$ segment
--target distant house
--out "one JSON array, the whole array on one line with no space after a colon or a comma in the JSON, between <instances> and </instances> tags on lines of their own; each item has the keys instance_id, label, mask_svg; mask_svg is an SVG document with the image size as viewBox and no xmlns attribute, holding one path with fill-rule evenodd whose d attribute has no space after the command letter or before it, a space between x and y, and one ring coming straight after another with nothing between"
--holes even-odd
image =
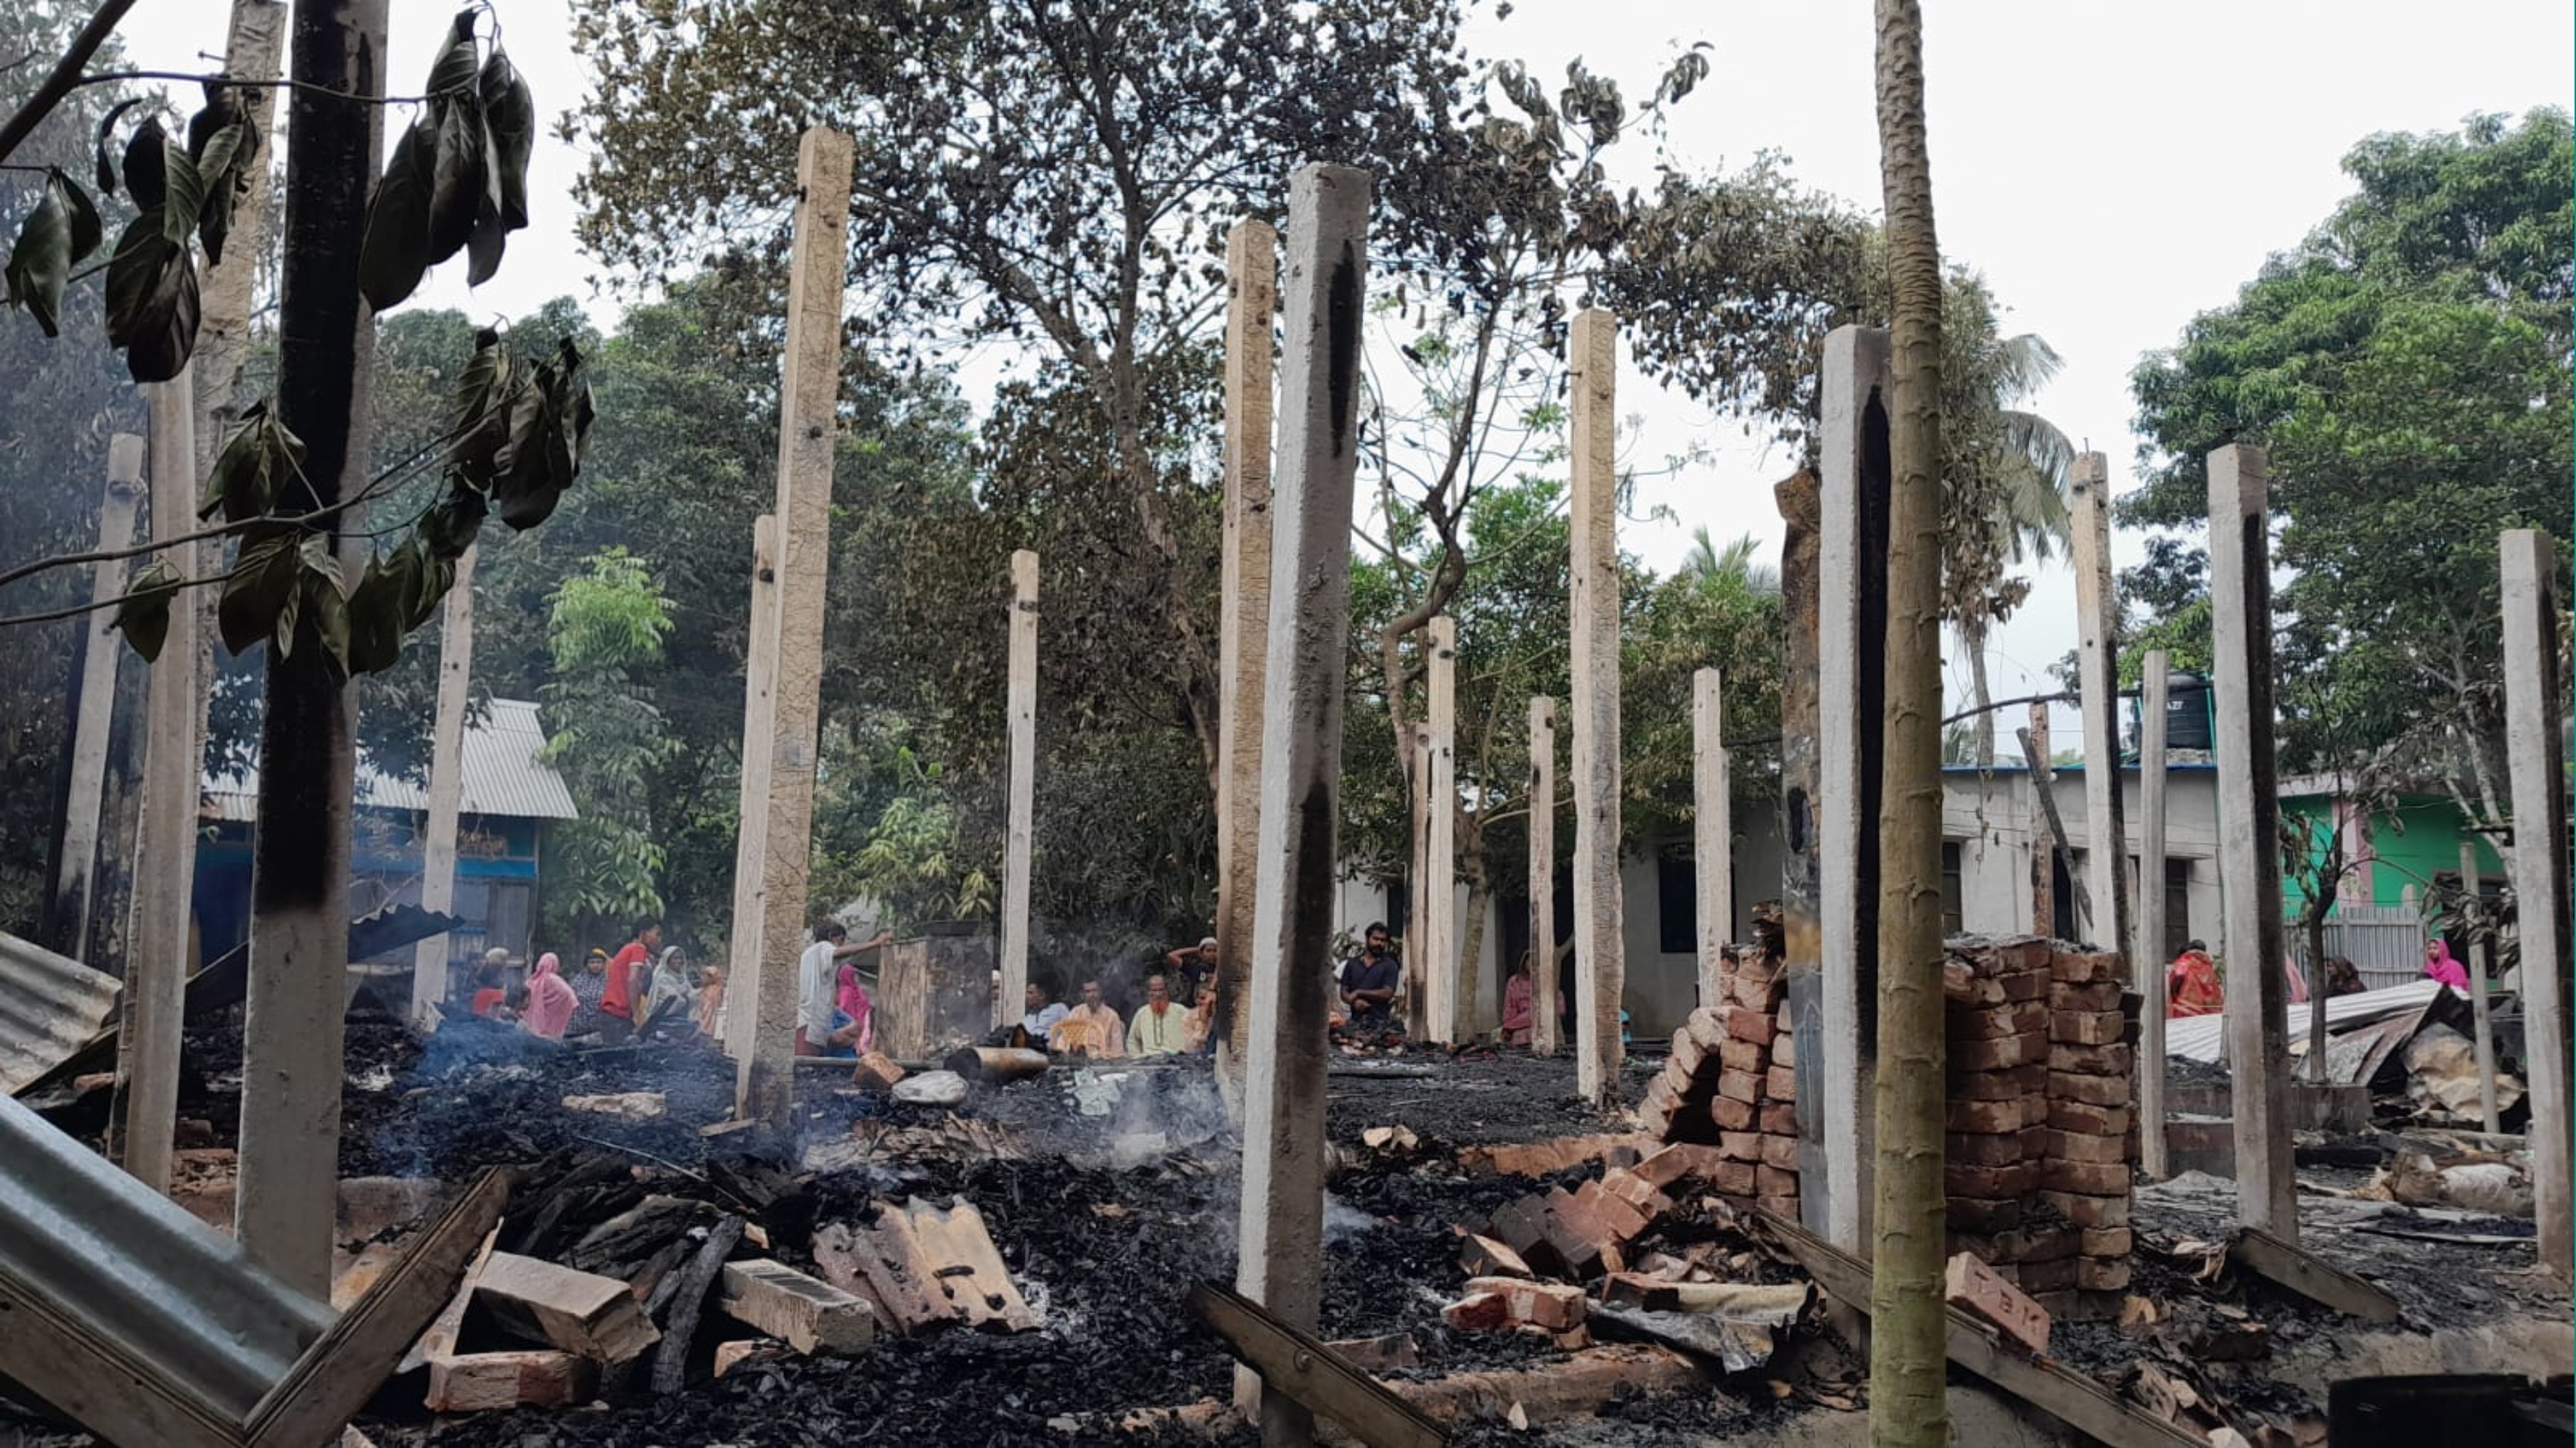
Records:
<instances>
[{"instance_id":1,"label":"distant house","mask_svg":"<svg viewBox=\"0 0 2576 1448\"><path fill-rule=\"evenodd\" d=\"M538 758L547 741L533 701L494 699L481 726L467 729L463 742L455 912L465 924L447 937L451 960L472 959L496 944L523 958L529 953L539 890L541 847L550 822L578 818L563 778ZM199 961L215 959L247 938L251 896L252 832L256 816L257 777L254 771L205 777L201 802L201 832L194 892ZM420 899L427 788L360 763L355 783L356 816L352 832L351 915Z\"/></svg>"}]
</instances>

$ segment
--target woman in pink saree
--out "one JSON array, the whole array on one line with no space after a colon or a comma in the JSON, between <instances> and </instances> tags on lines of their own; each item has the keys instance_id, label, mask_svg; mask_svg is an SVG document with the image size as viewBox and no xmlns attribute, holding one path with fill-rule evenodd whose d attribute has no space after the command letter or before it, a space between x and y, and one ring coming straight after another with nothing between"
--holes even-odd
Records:
<instances>
[{"instance_id":1,"label":"woman in pink saree","mask_svg":"<svg viewBox=\"0 0 2576 1448\"><path fill-rule=\"evenodd\" d=\"M526 986L527 1000L523 1021L530 1033L546 1039L560 1041L579 1003L579 998L572 985L561 977L559 958L550 952L542 955Z\"/></svg>"},{"instance_id":2,"label":"woman in pink saree","mask_svg":"<svg viewBox=\"0 0 2576 1448\"><path fill-rule=\"evenodd\" d=\"M2426 944L2424 975L2456 991L2465 993L2470 985L2465 964L2450 954L2447 942L2437 936Z\"/></svg>"}]
</instances>

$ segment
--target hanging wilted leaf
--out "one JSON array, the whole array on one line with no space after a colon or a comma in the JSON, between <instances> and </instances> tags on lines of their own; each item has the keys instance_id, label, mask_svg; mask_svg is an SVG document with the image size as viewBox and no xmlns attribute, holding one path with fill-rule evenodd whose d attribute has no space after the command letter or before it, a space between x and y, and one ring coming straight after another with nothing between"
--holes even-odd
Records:
<instances>
[{"instance_id":1,"label":"hanging wilted leaf","mask_svg":"<svg viewBox=\"0 0 2576 1448\"><path fill-rule=\"evenodd\" d=\"M192 122L193 179L199 189L194 228L211 264L219 264L239 193L242 147L250 132L239 124L222 127L197 146L195 139L196 128Z\"/></svg>"},{"instance_id":2,"label":"hanging wilted leaf","mask_svg":"<svg viewBox=\"0 0 2576 1448\"><path fill-rule=\"evenodd\" d=\"M26 306L48 339L59 335L58 320L61 297L68 277L72 250L70 204L58 177L50 176L40 191L38 202L23 221L4 271L8 304Z\"/></svg>"},{"instance_id":3,"label":"hanging wilted leaf","mask_svg":"<svg viewBox=\"0 0 2576 1448\"><path fill-rule=\"evenodd\" d=\"M510 413L508 404L515 373L498 333L486 327L476 334L474 352L460 375L450 428L455 437L448 454L449 468L478 490L488 490L498 454L508 442Z\"/></svg>"},{"instance_id":4,"label":"hanging wilted leaf","mask_svg":"<svg viewBox=\"0 0 2576 1448\"><path fill-rule=\"evenodd\" d=\"M185 367L196 340L200 311L198 280L184 231L176 242L168 234L163 212L149 209L128 226L108 267L106 286L106 332L111 345L126 349L130 375L138 382L169 382Z\"/></svg>"},{"instance_id":5,"label":"hanging wilted leaf","mask_svg":"<svg viewBox=\"0 0 2576 1448\"><path fill-rule=\"evenodd\" d=\"M110 146L114 125L125 111L145 102L145 97L135 97L119 102L102 117L96 129L94 144L94 179L102 195L113 196L117 190L117 167Z\"/></svg>"},{"instance_id":6,"label":"hanging wilted leaf","mask_svg":"<svg viewBox=\"0 0 2576 1448\"><path fill-rule=\"evenodd\" d=\"M526 184L528 167L535 138L537 121L532 92L505 53L496 46L476 80L491 145L489 160L497 185L501 222L505 230L521 229L528 224Z\"/></svg>"},{"instance_id":7,"label":"hanging wilted leaf","mask_svg":"<svg viewBox=\"0 0 2576 1448\"><path fill-rule=\"evenodd\" d=\"M456 13L431 70L424 94L433 97L442 97L471 90L476 78L475 11L467 10Z\"/></svg>"},{"instance_id":8,"label":"hanging wilted leaf","mask_svg":"<svg viewBox=\"0 0 2576 1448\"><path fill-rule=\"evenodd\" d=\"M138 210L148 211L161 207L166 199L166 165L168 150L167 137L157 117L148 117L129 140L123 156L123 172L127 191Z\"/></svg>"},{"instance_id":9,"label":"hanging wilted leaf","mask_svg":"<svg viewBox=\"0 0 2576 1448\"><path fill-rule=\"evenodd\" d=\"M275 634L280 614L292 605L299 575L296 536L288 530L246 538L221 592L217 612L219 630L226 649L235 656Z\"/></svg>"},{"instance_id":10,"label":"hanging wilted leaf","mask_svg":"<svg viewBox=\"0 0 2576 1448\"><path fill-rule=\"evenodd\" d=\"M147 662L157 661L166 638L171 605L183 577L167 560L156 560L133 576L120 602L114 626L123 633L129 644Z\"/></svg>"},{"instance_id":11,"label":"hanging wilted leaf","mask_svg":"<svg viewBox=\"0 0 2576 1448\"><path fill-rule=\"evenodd\" d=\"M206 174L211 175L226 169L223 165L209 165L206 160L211 141L225 129L245 126L247 118L233 98L232 88L219 77L206 79L201 85L207 102L189 121L188 148L190 156Z\"/></svg>"},{"instance_id":12,"label":"hanging wilted leaf","mask_svg":"<svg viewBox=\"0 0 2576 1448\"><path fill-rule=\"evenodd\" d=\"M166 201L161 209L165 233L173 243L184 247L194 232L206 199L206 178L187 154L173 146L165 157Z\"/></svg>"},{"instance_id":13,"label":"hanging wilted leaf","mask_svg":"<svg viewBox=\"0 0 2576 1448\"><path fill-rule=\"evenodd\" d=\"M390 553L371 558L359 584L347 601L348 630L347 666L352 673L377 673L391 667L400 657L402 642L412 626L410 598L419 587L425 554L416 534Z\"/></svg>"},{"instance_id":14,"label":"hanging wilted leaf","mask_svg":"<svg viewBox=\"0 0 2576 1448\"><path fill-rule=\"evenodd\" d=\"M429 261L434 267L464 249L484 204L487 181L484 132L478 103L469 96L431 107L436 116L429 211Z\"/></svg>"},{"instance_id":15,"label":"hanging wilted leaf","mask_svg":"<svg viewBox=\"0 0 2576 1448\"><path fill-rule=\"evenodd\" d=\"M473 543L490 508L483 493L468 487L452 486L444 497L423 514L417 526L418 534L430 558L434 560L452 560L459 557Z\"/></svg>"},{"instance_id":16,"label":"hanging wilted leaf","mask_svg":"<svg viewBox=\"0 0 2576 1448\"><path fill-rule=\"evenodd\" d=\"M239 523L272 511L287 480L299 472L305 451L304 446L262 402L248 409L216 460L198 509L201 520L221 510L228 522Z\"/></svg>"},{"instance_id":17,"label":"hanging wilted leaf","mask_svg":"<svg viewBox=\"0 0 2576 1448\"><path fill-rule=\"evenodd\" d=\"M436 138L417 120L399 138L387 168L370 203L360 265L362 291L371 308L380 313L402 302L414 291L431 263L429 221L433 183L431 168Z\"/></svg>"},{"instance_id":18,"label":"hanging wilted leaf","mask_svg":"<svg viewBox=\"0 0 2576 1448\"><path fill-rule=\"evenodd\" d=\"M336 683L345 683L352 673L351 652L353 640L353 621L335 564L329 574L308 570L303 576L304 607L313 621L329 672Z\"/></svg>"},{"instance_id":19,"label":"hanging wilted leaf","mask_svg":"<svg viewBox=\"0 0 2576 1448\"><path fill-rule=\"evenodd\" d=\"M51 170L51 181L61 188L68 211L70 230L70 261L76 265L98 249L104 238L103 222L95 205L83 189L57 167Z\"/></svg>"}]
</instances>

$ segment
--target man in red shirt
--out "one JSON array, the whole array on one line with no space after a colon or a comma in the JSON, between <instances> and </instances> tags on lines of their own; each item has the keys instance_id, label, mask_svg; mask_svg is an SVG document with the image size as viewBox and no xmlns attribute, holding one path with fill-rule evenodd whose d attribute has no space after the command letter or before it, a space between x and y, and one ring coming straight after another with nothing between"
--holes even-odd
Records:
<instances>
[{"instance_id":1,"label":"man in red shirt","mask_svg":"<svg viewBox=\"0 0 2576 1448\"><path fill-rule=\"evenodd\" d=\"M632 1012L635 995L634 983L638 973L650 968L651 961L661 948L662 932L659 921L646 921L639 926L634 937L611 960L600 1002L605 1033L614 1040L621 1039L633 1030Z\"/></svg>"}]
</instances>

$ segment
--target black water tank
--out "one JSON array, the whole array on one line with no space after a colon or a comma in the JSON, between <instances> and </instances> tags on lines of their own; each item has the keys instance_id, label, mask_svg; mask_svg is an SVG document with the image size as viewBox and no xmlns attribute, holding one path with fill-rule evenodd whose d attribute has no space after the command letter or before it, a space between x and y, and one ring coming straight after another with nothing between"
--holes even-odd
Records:
<instances>
[{"instance_id":1,"label":"black water tank","mask_svg":"<svg viewBox=\"0 0 2576 1448\"><path fill-rule=\"evenodd\" d=\"M2169 750L2213 751L2215 746L2211 688L2205 676L2179 671L2169 672L2166 718L2166 742Z\"/></svg>"}]
</instances>

